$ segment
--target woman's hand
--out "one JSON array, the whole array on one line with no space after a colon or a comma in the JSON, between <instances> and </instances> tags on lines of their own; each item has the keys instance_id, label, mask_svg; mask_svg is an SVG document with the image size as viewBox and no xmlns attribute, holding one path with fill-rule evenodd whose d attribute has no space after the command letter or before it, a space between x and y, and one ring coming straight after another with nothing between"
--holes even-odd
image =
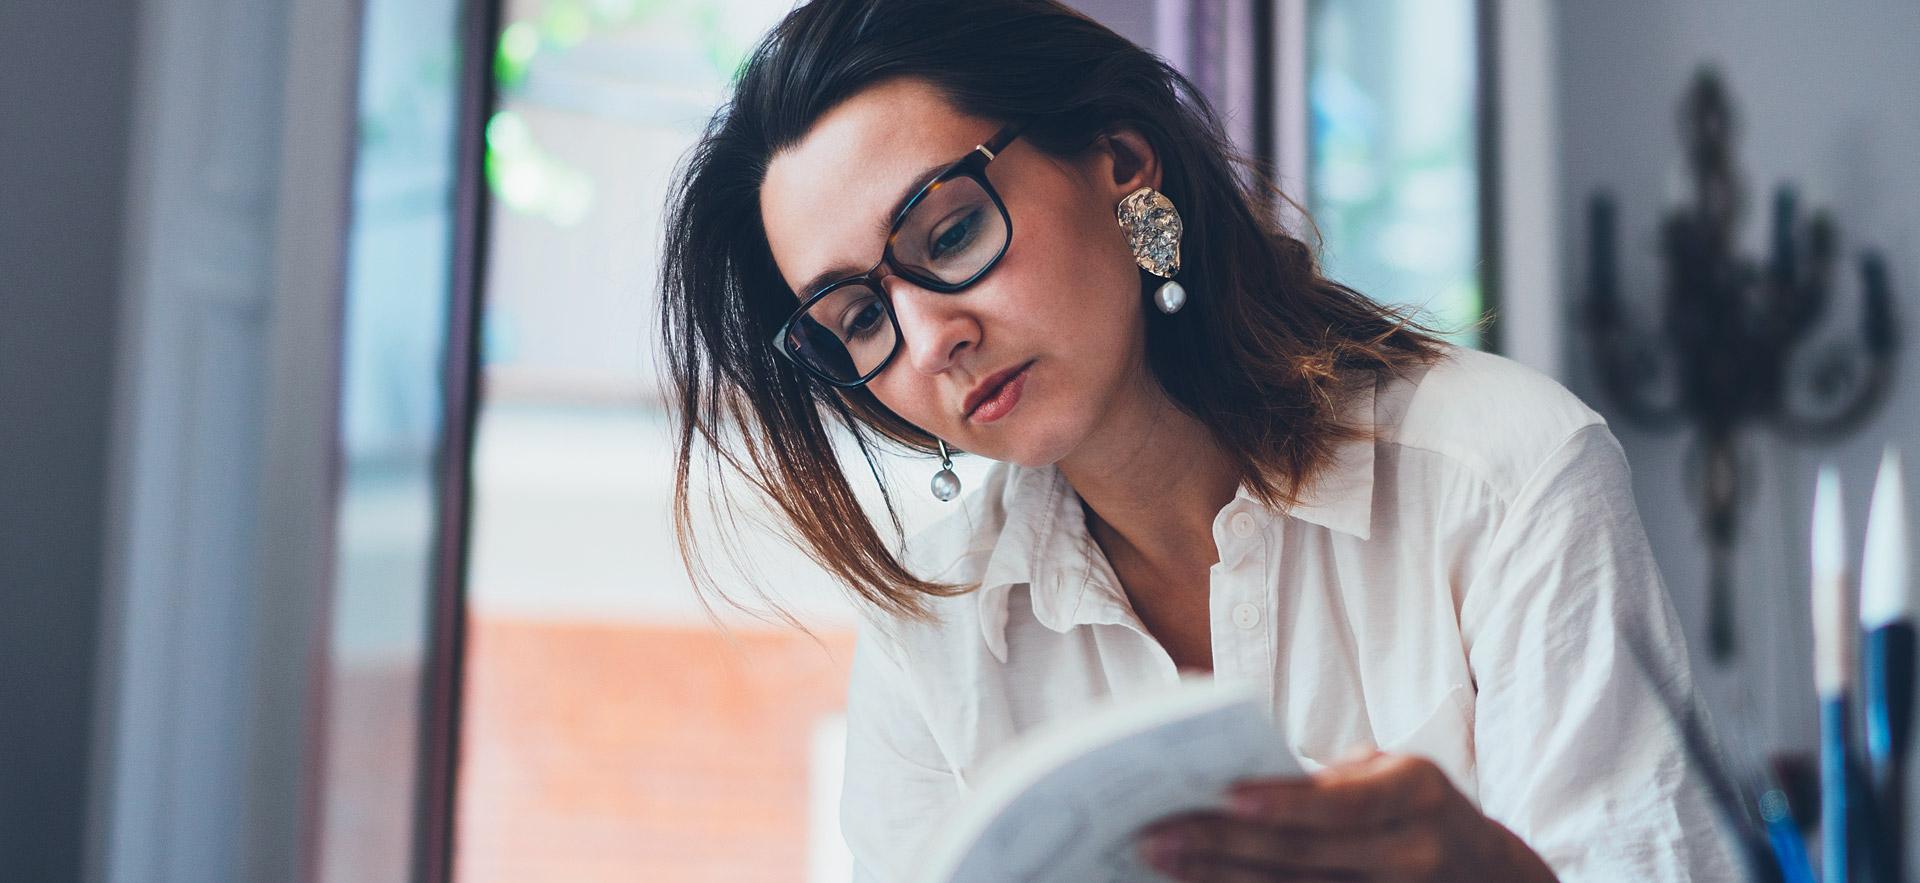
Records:
<instances>
[{"instance_id":1,"label":"woman's hand","mask_svg":"<svg viewBox=\"0 0 1920 883\"><path fill-rule=\"evenodd\" d=\"M1381 753L1370 749L1302 778L1248 780L1236 784L1229 793L1230 810L1183 814L1156 822L1142 831L1141 847L1147 861L1181 881L1377 880L1382 881L1555 881L1551 869L1511 831L1479 812L1432 761L1411 755Z\"/></svg>"}]
</instances>

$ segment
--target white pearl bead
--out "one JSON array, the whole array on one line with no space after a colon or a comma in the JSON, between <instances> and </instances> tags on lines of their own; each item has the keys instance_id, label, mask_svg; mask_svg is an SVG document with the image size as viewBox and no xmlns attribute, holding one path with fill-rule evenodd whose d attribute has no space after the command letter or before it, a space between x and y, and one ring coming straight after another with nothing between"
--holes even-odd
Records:
<instances>
[{"instance_id":1,"label":"white pearl bead","mask_svg":"<svg viewBox=\"0 0 1920 883\"><path fill-rule=\"evenodd\" d=\"M954 499L959 493L961 488L959 479L955 473L949 469L941 469L933 478L931 484L931 491L936 498L943 502L948 502Z\"/></svg>"},{"instance_id":2,"label":"white pearl bead","mask_svg":"<svg viewBox=\"0 0 1920 883\"><path fill-rule=\"evenodd\" d=\"M1184 306L1187 296L1183 286L1176 281L1169 279L1156 290L1154 298L1157 307L1165 314L1172 314L1177 312Z\"/></svg>"}]
</instances>

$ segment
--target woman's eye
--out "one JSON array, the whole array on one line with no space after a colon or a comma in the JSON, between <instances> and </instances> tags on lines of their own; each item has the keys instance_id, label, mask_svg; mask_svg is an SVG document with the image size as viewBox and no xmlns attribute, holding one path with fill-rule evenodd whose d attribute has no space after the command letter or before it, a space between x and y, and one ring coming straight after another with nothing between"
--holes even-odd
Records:
<instances>
[{"instance_id":1,"label":"woman's eye","mask_svg":"<svg viewBox=\"0 0 1920 883\"><path fill-rule=\"evenodd\" d=\"M946 255L964 248L972 239L977 226L978 210L975 210L941 232L935 237L929 248L929 257L936 260Z\"/></svg>"},{"instance_id":2,"label":"woman's eye","mask_svg":"<svg viewBox=\"0 0 1920 883\"><path fill-rule=\"evenodd\" d=\"M849 340L869 334L878 324L881 318L881 308L876 300L867 300L851 310L850 318L844 325L843 339Z\"/></svg>"}]
</instances>

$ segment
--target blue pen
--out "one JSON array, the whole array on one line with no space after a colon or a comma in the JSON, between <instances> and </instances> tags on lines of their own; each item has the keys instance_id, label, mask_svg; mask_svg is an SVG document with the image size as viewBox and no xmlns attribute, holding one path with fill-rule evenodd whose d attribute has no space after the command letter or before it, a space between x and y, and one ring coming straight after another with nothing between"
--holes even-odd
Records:
<instances>
[{"instance_id":1,"label":"blue pen","mask_svg":"<svg viewBox=\"0 0 1920 883\"><path fill-rule=\"evenodd\" d=\"M1780 883L1816 883L1817 879L1802 835L1800 822L1794 815L1786 790L1763 753L1754 746L1757 727L1749 716L1758 705L1751 680L1744 679L1739 682L1739 697L1733 709L1737 722L1731 731L1733 738L1751 764L1747 777L1755 795L1752 805L1758 812L1758 828L1764 838L1767 863L1763 868L1758 862L1749 862L1754 869L1750 875L1757 881L1776 881Z\"/></svg>"},{"instance_id":2,"label":"blue pen","mask_svg":"<svg viewBox=\"0 0 1920 883\"><path fill-rule=\"evenodd\" d=\"M1840 483L1836 469L1828 464L1821 468L1816 484L1813 509L1811 614L1813 627L1815 683L1820 705L1821 869L1825 883L1850 883L1849 846L1851 807L1849 780L1849 694L1853 659L1854 617L1850 616L1844 553L1844 526Z\"/></svg>"},{"instance_id":3,"label":"blue pen","mask_svg":"<svg viewBox=\"0 0 1920 883\"><path fill-rule=\"evenodd\" d=\"M1815 883L1816 880L1799 831L1797 822L1791 813L1788 798L1780 788L1769 786L1759 799L1760 813L1772 851L1779 878L1783 883Z\"/></svg>"},{"instance_id":4,"label":"blue pen","mask_svg":"<svg viewBox=\"0 0 1920 883\"><path fill-rule=\"evenodd\" d=\"M1909 567L1910 553L1906 495L1898 451L1888 445L1883 456L1870 507L1861 575L1861 624L1865 633L1864 688L1867 716L1867 744L1872 764L1875 817L1870 831L1875 867L1881 880L1904 881L1904 779L1911 734L1915 665L1915 603L1911 590Z\"/></svg>"}]
</instances>

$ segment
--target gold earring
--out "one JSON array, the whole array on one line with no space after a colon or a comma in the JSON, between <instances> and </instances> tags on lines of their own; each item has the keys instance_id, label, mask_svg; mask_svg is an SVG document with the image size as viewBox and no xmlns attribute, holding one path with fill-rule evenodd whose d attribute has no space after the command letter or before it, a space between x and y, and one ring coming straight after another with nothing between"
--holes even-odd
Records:
<instances>
[{"instance_id":1,"label":"gold earring","mask_svg":"<svg viewBox=\"0 0 1920 883\"><path fill-rule=\"evenodd\" d=\"M1172 278L1180 269L1180 240L1183 233L1183 224L1173 203L1165 195L1150 187L1141 187L1122 200L1117 207L1117 219L1127 237L1137 264L1144 270L1167 280L1156 291L1154 297L1156 305L1163 313L1171 314L1180 310L1186 302L1186 293L1183 286Z\"/></svg>"}]
</instances>

